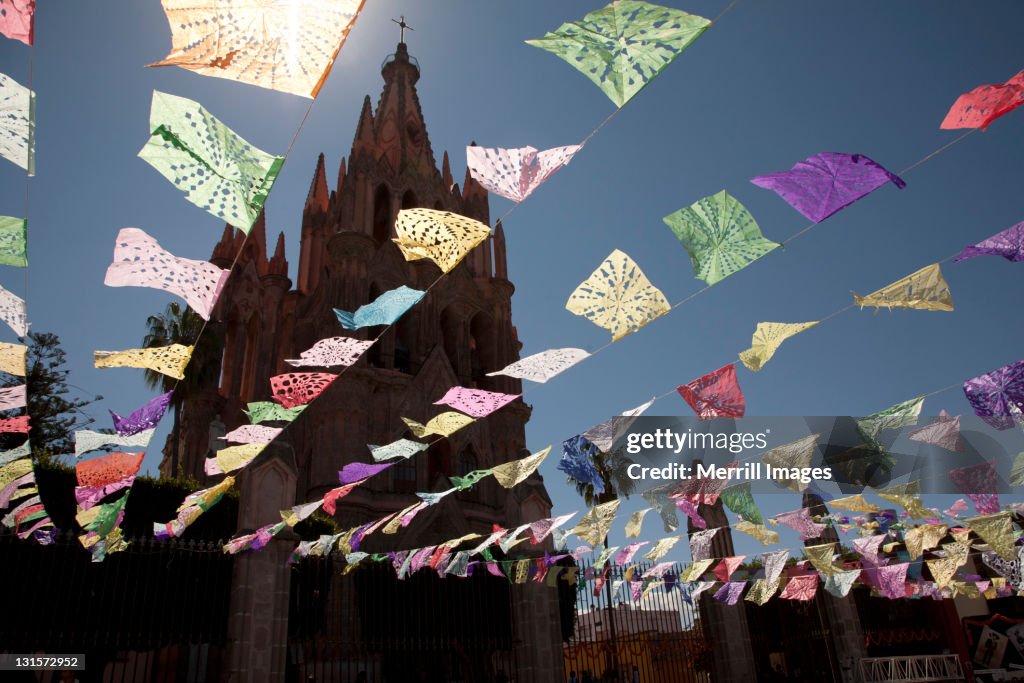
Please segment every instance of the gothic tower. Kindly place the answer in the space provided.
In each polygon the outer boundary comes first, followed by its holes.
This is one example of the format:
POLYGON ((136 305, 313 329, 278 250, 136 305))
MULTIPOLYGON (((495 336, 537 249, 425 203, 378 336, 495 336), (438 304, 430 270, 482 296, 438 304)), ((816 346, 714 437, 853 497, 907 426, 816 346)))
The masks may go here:
MULTIPOLYGON (((294 284, 289 278, 283 233, 268 259, 265 221, 262 216, 247 239, 228 228, 210 259, 225 268, 238 259, 215 313, 224 342, 219 381, 187 400, 183 409, 179 451, 184 472, 203 480, 203 460, 226 442, 215 437, 246 422, 245 403, 270 399, 269 377, 297 370, 285 362, 321 339, 341 335, 373 340, 384 328, 371 326, 353 333, 340 328, 332 309, 354 310, 401 284, 430 292, 377 341, 357 364, 347 369, 277 440, 294 453, 297 503, 312 500, 338 485, 338 470, 349 461, 370 461, 369 444, 385 444, 410 435, 400 417, 424 422, 445 409, 432 404, 455 385, 521 394, 520 380, 485 375, 519 359, 520 344, 511 316, 512 283, 507 278, 504 231, 499 222, 492 235, 445 277, 431 261, 406 262, 392 240, 398 210, 416 207, 448 210, 489 224, 488 195, 467 172, 461 188, 453 180, 446 152, 438 170, 417 93, 420 67, 402 42, 382 66, 384 87, 375 109, 365 98, 348 159, 342 159, 333 189, 329 184, 324 155, 319 156, 303 211, 298 270, 294 284)), ((524 434, 531 407, 518 400, 372 479, 340 502, 337 519, 346 528, 415 503, 414 492, 450 489, 447 477, 503 463, 528 453, 524 434)), ((509 526, 547 516, 551 504, 539 475, 508 492, 490 478, 458 496, 458 504, 431 506, 401 536, 386 539, 391 547, 418 546, 473 531, 489 531, 493 523, 509 526)))

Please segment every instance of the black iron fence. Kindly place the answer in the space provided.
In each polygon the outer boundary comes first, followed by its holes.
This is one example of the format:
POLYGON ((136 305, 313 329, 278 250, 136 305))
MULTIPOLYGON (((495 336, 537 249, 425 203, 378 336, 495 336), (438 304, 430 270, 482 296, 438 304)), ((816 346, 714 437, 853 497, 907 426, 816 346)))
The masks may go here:
POLYGON ((296 682, 418 683, 423 682, 509 683, 516 680, 512 619, 511 588, 507 580, 479 571, 469 578, 441 578, 427 568, 399 581, 390 563, 364 563, 346 575, 342 558, 307 557, 293 567, 289 616, 289 654, 286 680, 296 682))
MULTIPOLYGON (((567 681, 574 673, 576 683, 706 683, 710 681, 710 646, 705 637, 697 610, 686 599, 682 590, 665 586, 655 587, 644 593, 640 578, 651 565, 643 564, 628 567, 606 565, 596 569, 589 561, 578 564, 575 621, 563 646, 564 669, 567 681)), ((670 574, 677 577, 682 569, 681 565, 671 568, 670 574)))
MULTIPOLYGON (((94 563, 72 533, 61 533, 53 545, 40 546, 4 532, 0 536, 0 584, 4 590, 4 618, 0 620, 0 651, 8 653, 85 654, 86 669, 73 674, 79 682, 211 682, 219 680, 226 638, 231 579, 232 557, 223 553, 219 542, 130 539, 127 550, 108 556, 104 563, 94 563)), ((60 672, 49 672, 41 677, 26 680, 60 681, 60 672)))

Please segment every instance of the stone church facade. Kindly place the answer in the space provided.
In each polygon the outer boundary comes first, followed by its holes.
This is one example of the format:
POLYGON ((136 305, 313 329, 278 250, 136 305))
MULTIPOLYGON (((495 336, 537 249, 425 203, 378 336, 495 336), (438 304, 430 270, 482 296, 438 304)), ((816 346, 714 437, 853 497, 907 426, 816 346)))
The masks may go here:
MULTIPOLYGON (((228 228, 213 251, 211 262, 234 270, 213 314, 224 351, 219 361, 212 359, 207 384, 182 405, 176 464, 169 439, 161 469, 164 476, 178 470, 204 481, 203 462, 226 442, 215 438, 248 421, 243 411, 249 401, 270 400, 270 376, 301 370, 284 363, 323 338, 342 335, 371 340, 382 332, 379 326, 352 332, 341 329, 332 309, 354 310, 401 284, 430 292, 303 412, 240 477, 241 504, 239 529, 252 529, 275 520, 281 509, 318 498, 338 484, 338 469, 352 461, 372 461, 367 446, 412 437, 400 417, 424 421, 448 408, 432 404, 455 385, 521 394, 521 380, 485 375, 519 359, 520 344, 510 311, 514 287, 507 277, 505 239, 501 224, 446 277, 431 261, 406 262, 392 240, 398 210, 419 207, 451 211, 490 224, 487 192, 467 174, 461 186, 454 182, 446 152, 438 169, 417 94, 420 69, 402 42, 381 68, 385 86, 375 109, 365 98, 350 153, 330 182, 323 154, 318 160, 303 211, 298 270, 292 281, 282 233, 268 258, 266 223, 262 216, 247 237, 228 228)), ((414 492, 450 489, 448 478, 528 455, 525 430, 531 408, 517 400, 366 482, 339 502, 335 517, 342 528, 351 528, 415 503, 414 492)), ((240 680, 277 680, 284 670, 289 578, 284 563, 295 541, 284 537, 262 552, 236 558, 229 659, 240 680)), ((393 536, 371 535, 362 549, 373 552, 426 546, 471 532, 489 533, 495 524, 508 528, 550 515, 551 503, 540 476, 536 474, 509 491, 490 478, 423 511, 409 526, 393 536)), ((556 680, 561 672, 556 592, 539 585, 512 587, 518 680, 556 680)))

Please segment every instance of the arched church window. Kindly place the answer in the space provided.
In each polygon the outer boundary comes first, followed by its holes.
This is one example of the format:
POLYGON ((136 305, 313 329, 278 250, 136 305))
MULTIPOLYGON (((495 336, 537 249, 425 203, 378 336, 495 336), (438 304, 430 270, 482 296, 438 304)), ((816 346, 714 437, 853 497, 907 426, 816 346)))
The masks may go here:
POLYGON ((460 374, 460 366, 459 362, 460 352, 459 346, 461 321, 456 311, 454 306, 449 306, 442 312, 440 321, 444 350, 455 373, 460 374))
POLYGON ((383 184, 378 187, 374 198, 373 221, 373 238, 379 242, 383 242, 389 239, 392 233, 392 225, 393 219, 391 212, 390 193, 386 185, 383 184))
POLYGON ((472 381, 477 386, 483 386, 487 381, 486 373, 494 370, 495 342, 493 331, 493 324, 490 316, 482 312, 475 315, 470 322, 470 368, 472 381))
POLYGON ((440 439, 427 450, 428 474, 428 484, 432 485, 433 482, 437 476, 442 475, 447 477, 453 474, 450 442, 446 439, 440 439))
POLYGON ((407 374, 412 374, 412 350, 414 342, 414 332, 416 321, 415 314, 410 311, 403 315, 397 325, 397 333, 395 337, 394 360, 394 368, 407 374))
POLYGON ((408 190, 403 194, 401 209, 408 209, 417 208, 418 204, 417 199, 415 194, 412 190, 408 190))
POLYGON ((259 314, 254 314, 250 319, 246 331, 245 352, 242 366, 241 383, 239 394, 243 401, 248 401, 253 399, 252 391, 255 384, 255 380, 257 360, 258 343, 261 325, 259 314))

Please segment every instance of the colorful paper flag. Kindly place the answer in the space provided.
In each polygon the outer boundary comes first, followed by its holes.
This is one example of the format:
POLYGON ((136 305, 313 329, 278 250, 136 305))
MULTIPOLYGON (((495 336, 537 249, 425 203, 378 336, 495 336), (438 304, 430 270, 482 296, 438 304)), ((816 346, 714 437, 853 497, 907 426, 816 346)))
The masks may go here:
POLYGON ((616 249, 605 260, 570 296, 565 307, 568 311, 586 318, 595 324, 610 331, 614 342, 643 327, 653 320, 667 313, 671 307, 664 295, 648 280, 639 267, 626 253, 616 249))
POLYGON ((581 20, 562 24, 557 30, 526 43, 550 52, 570 64, 596 85, 620 108, 641 90, 707 29, 711 22, 705 18, 675 9, 632 0, 617 0, 606 7, 589 13, 581 20))
POLYGON ((900 190, 906 186, 900 178, 864 155, 824 152, 797 163, 792 169, 755 177, 750 181, 755 185, 775 192, 795 209, 810 220, 818 223, 891 181, 900 190))
POLYGON ((207 76, 228 79, 310 98, 316 97, 363 6, 364 0, 264 0, 255 3, 248 0, 161 0, 172 34, 172 50, 166 58, 148 66, 177 66, 207 76))
POLYGON ((151 137, 138 155, 185 194, 188 201, 247 233, 262 211, 264 204, 284 161, 283 157, 274 157, 251 145, 207 111, 198 102, 154 90, 150 119, 151 137))
POLYGON ((182 298, 203 320, 208 320, 215 304, 230 274, 230 270, 219 268, 208 262, 177 257, 163 249, 156 240, 138 228, 124 228, 119 231, 115 244, 113 262, 107 269, 104 284, 111 287, 134 286, 155 288, 170 292, 182 298))

